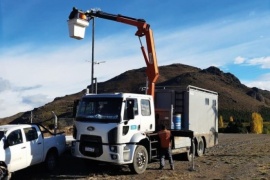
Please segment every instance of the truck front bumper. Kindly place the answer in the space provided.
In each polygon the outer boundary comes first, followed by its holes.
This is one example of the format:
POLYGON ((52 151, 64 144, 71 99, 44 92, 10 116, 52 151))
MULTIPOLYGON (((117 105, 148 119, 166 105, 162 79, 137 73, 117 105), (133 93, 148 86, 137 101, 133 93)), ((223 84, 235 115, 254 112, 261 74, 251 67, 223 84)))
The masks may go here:
POLYGON ((86 144, 79 141, 72 141, 71 147, 71 151, 72 155, 76 157, 89 159, 113 163, 121 165, 124 164, 129 164, 133 162, 133 158, 134 150, 136 149, 136 145, 134 144, 119 144, 115 145, 101 144, 86 144))

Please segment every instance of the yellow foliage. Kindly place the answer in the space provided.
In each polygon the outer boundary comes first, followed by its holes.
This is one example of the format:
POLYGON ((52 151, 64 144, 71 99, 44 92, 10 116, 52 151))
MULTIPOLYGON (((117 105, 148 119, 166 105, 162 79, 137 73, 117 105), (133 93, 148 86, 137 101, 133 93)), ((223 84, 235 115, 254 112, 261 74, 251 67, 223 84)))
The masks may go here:
POLYGON ((263 130, 263 119, 259 113, 254 112, 253 114, 252 112, 252 119, 250 125, 250 129, 252 133, 261 134, 263 130))
POLYGON ((231 115, 229 121, 232 122, 234 121, 232 116, 231 115))
POLYGON ((219 128, 223 128, 224 126, 223 117, 221 116, 219 117, 218 126, 219 128))

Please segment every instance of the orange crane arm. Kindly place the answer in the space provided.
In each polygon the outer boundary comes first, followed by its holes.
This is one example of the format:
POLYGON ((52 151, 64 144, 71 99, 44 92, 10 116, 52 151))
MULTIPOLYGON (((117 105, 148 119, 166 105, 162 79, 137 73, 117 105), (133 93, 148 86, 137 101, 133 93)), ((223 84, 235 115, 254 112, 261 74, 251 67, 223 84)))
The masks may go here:
POLYGON ((88 11, 84 12, 80 11, 75 8, 73 8, 73 10, 70 14, 69 19, 73 19, 75 17, 83 17, 82 15, 83 15, 87 16, 91 21, 91 18, 97 17, 122 23, 137 27, 138 29, 135 35, 139 37, 145 36, 146 39, 147 51, 146 51, 140 40, 142 53, 147 67, 146 69, 146 73, 148 80, 148 85, 147 94, 152 95, 154 98, 155 88, 155 84, 159 76, 159 72, 158 67, 154 40, 153 36, 153 32, 150 28, 150 25, 146 23, 146 21, 142 19, 136 19, 134 18, 121 15, 115 15, 107 13, 100 11, 88 11), (80 15, 78 16, 78 12, 80 15))

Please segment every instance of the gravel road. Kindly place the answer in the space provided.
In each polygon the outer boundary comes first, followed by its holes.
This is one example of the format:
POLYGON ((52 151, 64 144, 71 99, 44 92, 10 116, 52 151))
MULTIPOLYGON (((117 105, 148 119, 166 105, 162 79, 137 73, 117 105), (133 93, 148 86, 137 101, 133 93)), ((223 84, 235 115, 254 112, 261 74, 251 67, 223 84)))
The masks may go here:
POLYGON ((175 171, 169 170, 169 165, 167 160, 165 170, 158 170, 159 165, 158 161, 150 163, 146 172, 140 175, 136 175, 132 174, 127 166, 116 166, 109 164, 97 162, 87 162, 81 159, 71 157, 70 153, 67 152, 59 158, 58 166, 54 172, 49 173, 40 165, 34 166, 14 173, 12 179, 47 179, 86 179, 90 180, 95 179, 142 179, 146 180, 159 179, 189 179, 193 180, 200 179, 211 180, 226 179, 230 180, 235 179, 245 180, 250 179, 270 180, 270 135, 242 134, 219 134, 219 144, 212 148, 206 150, 206 154, 203 157, 195 158, 194 169, 191 170, 192 162, 182 161, 178 155, 174 155, 175 165, 175 171))

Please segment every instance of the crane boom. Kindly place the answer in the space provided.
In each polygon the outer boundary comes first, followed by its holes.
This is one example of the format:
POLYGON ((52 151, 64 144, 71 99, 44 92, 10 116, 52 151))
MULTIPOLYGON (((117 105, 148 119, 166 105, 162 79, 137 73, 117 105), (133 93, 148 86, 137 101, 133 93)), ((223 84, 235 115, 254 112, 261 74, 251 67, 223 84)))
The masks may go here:
POLYGON ((73 10, 70 14, 69 19, 77 18, 78 17, 87 17, 89 22, 92 18, 96 17, 100 18, 114 21, 119 22, 133 26, 137 27, 138 30, 136 31, 135 35, 139 37, 139 38, 145 36, 147 48, 147 51, 146 51, 140 40, 141 48, 146 65, 146 73, 148 80, 148 85, 147 94, 152 95, 154 98, 155 88, 155 84, 159 76, 159 72, 158 67, 156 54, 154 40, 153 36, 153 32, 150 28, 150 25, 146 23, 146 21, 142 19, 138 19, 118 14, 116 15, 100 11, 92 11, 94 10, 84 12, 79 10, 75 8, 73 8, 73 10))

